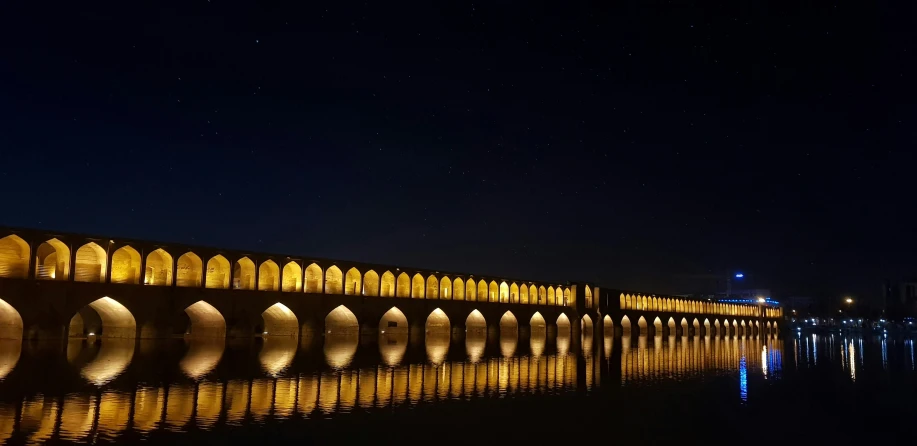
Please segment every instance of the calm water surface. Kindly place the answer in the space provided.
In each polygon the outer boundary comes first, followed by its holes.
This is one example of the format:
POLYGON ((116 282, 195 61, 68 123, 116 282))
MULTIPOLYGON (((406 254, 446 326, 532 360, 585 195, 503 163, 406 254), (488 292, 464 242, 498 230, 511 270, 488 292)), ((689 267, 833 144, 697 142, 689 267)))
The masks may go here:
POLYGON ((384 337, 379 339, 333 338, 308 342, 274 338, 241 342, 80 340, 58 343, 0 342, 0 438, 9 445, 53 442, 102 443, 316 443, 408 443, 433 441, 454 444, 563 441, 728 442, 762 443, 857 443, 883 441, 912 442, 917 418, 915 347, 911 339, 799 335, 785 338, 624 337, 593 340, 564 337, 519 340, 472 338, 456 342, 444 339, 411 342, 405 337, 384 337))

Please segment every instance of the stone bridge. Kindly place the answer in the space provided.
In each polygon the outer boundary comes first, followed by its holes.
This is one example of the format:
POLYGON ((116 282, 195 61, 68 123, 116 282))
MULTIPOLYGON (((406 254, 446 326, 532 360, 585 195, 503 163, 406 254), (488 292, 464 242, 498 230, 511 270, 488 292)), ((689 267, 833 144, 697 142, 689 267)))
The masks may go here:
POLYGON ((309 337, 407 336, 418 340, 428 336, 457 339, 466 336, 546 336, 593 334, 600 340, 605 333, 709 335, 753 334, 777 325, 780 308, 693 301, 675 297, 603 290, 591 284, 536 281, 285 255, 236 251, 186 245, 58 233, 30 229, 0 228, 0 338, 25 339, 76 337, 133 338, 158 338, 178 336, 208 338, 268 336, 309 337))

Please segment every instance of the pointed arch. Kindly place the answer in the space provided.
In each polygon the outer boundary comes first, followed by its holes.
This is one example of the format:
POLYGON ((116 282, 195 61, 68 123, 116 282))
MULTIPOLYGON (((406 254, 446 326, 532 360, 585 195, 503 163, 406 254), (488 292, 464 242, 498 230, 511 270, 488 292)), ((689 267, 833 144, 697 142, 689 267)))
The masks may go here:
MULTIPOLYGON (((176 281, 176 285, 180 287, 200 287, 203 273, 202 260, 193 252, 189 251, 178 258, 177 262, 176 281)), ((112 274, 112 278, 114 281, 114 260, 112 264, 113 269, 112 274)))
POLYGON ((155 286, 171 286, 173 283, 173 259, 171 255, 160 247, 147 254, 144 277, 144 284, 155 286))
POLYGON ((452 281, 448 276, 443 276, 439 281, 440 285, 439 294, 439 299, 450 300, 453 298, 452 291, 452 281))
POLYGON ((411 296, 412 298, 423 299, 425 290, 425 281, 423 277, 420 273, 416 273, 412 279, 411 296))
POLYGON ((343 275, 340 269, 336 266, 332 264, 325 272, 325 294, 336 294, 338 295, 343 294, 343 275))
MULTIPOLYGON (((70 275, 70 249, 62 242, 55 237, 42 243, 36 251, 35 274, 35 278, 41 280, 60 280, 65 281, 69 279, 70 275)), ((3 269, 3 261, 4 255, 2 238, 0 240, 0 270, 3 269)))
POLYGON ((345 305, 340 305, 327 314, 325 318, 325 333, 335 335, 355 335, 359 333, 359 322, 355 315, 345 305))
POLYGON ((538 296, 536 287, 533 283, 529 288, 529 303, 533 305, 538 303, 538 296))
POLYGON ((539 286, 538 291, 538 304, 542 305, 546 305, 547 303, 547 294, 546 290, 544 286, 539 286))
POLYGON ((466 300, 465 288, 465 284, 464 279, 456 277, 453 282, 453 300, 466 300))
POLYGON ((294 261, 288 261, 283 267, 281 275, 282 276, 281 283, 281 290, 284 292, 302 292, 303 278, 302 269, 298 262, 294 261))
POLYGON ((264 324, 262 336, 268 336, 287 337, 298 338, 299 334, 299 323, 298 319, 291 309, 279 302, 278 302, 267 308, 261 315, 264 324))
POLYGON ((278 291, 280 286, 280 270, 278 265, 272 260, 268 259, 259 265, 258 276, 258 290, 267 291, 278 291))
POLYGON ((511 336, 513 337, 518 336, 518 323, 517 319, 514 314, 510 311, 506 311, 502 316, 499 322, 500 326, 500 331, 501 337, 506 336, 511 336))
POLYGON ((623 315, 621 322, 622 332, 622 336, 631 336, 632 332, 632 327, 631 322, 627 315, 623 315))
POLYGON ((448 336, 451 332, 451 323, 447 315, 439 308, 435 308, 428 316, 425 323, 425 333, 429 335, 443 335, 448 336))
POLYGON ((411 281, 409 276, 404 272, 403 272, 398 275, 397 282, 397 287, 396 296, 402 298, 410 298, 411 292, 411 281))
POLYGON ((477 285, 477 300, 485 303, 488 299, 488 295, 487 297, 488 292, 487 283, 482 278, 477 285))
POLYGON ((396 287, 395 280, 395 276, 390 271, 386 271, 382 276, 381 281, 380 296, 385 297, 395 297, 396 287))
MULTIPOLYGON (((526 284, 522 284, 519 288, 518 299, 517 303, 524 304, 529 304, 528 288, 526 284)), ((511 288, 511 295, 512 293, 512 286, 511 288)), ((515 286, 515 283, 512 285, 515 286)))
POLYGON ((543 337, 546 335, 547 325, 545 320, 541 313, 536 311, 533 315, 529 322, 530 328, 530 335, 532 338, 543 337))
MULTIPOLYGON (((23 336, 23 321, 20 314, 15 308, 5 301, 0 298, 0 339, 15 340, 21 340, 23 336)), ((0 374, 1 379, 6 374, 0 374)), ((0 365, 1 370, 4 365, 0 365)))
POLYGON ((493 279, 490 283, 488 291, 489 291, 488 297, 488 301, 493 302, 498 302, 499 296, 499 286, 493 279))
POLYGON ((255 265, 253 261, 247 257, 242 257, 236 261, 233 267, 232 279, 233 283, 233 289, 242 290, 253 290, 255 285, 254 281, 255 271, 255 265))
POLYGON ((30 251, 30 245, 23 239, 16 234, 11 234, 0 239, 0 277, 7 278, 27 278, 29 273, 30 251))
POLYGON ((502 303, 509 303, 510 294, 509 287, 505 281, 499 284, 499 297, 498 301, 502 303))
POLYGON ((230 265, 228 260, 221 255, 218 254, 208 260, 207 265, 205 284, 206 288, 215 289, 228 289, 230 281, 230 265))
MULTIPOLYGON (((373 270, 369 270, 364 274, 363 279, 363 296, 379 296, 380 290, 380 283, 378 274, 373 270)), ((392 275, 389 273, 390 277, 392 275)))
POLYGON ((486 333, 486 321, 481 312, 476 309, 471 311, 465 321, 466 335, 482 335, 486 333))
POLYGON ((344 295, 359 295, 362 291, 363 288, 361 284, 362 278, 362 273, 355 267, 351 267, 347 272, 345 277, 344 290, 344 295))
POLYGON ((562 313, 558 316, 556 321, 557 331, 557 336, 569 336, 570 332, 570 325, 571 327, 570 321, 566 314, 562 313))
POLYGON ((519 288, 516 283, 512 283, 509 288, 509 303, 520 303, 520 292, 519 288))
POLYGON ((562 303, 558 303, 558 305, 574 306, 575 304, 571 296, 571 293, 569 288, 564 288, 563 295, 563 301, 562 303))
POLYGON ((584 285, 584 294, 585 304, 586 308, 593 308, 593 296, 592 291, 588 285, 584 285))
POLYGON ((111 262, 111 282, 122 284, 140 284, 141 257, 139 252, 128 244, 113 251, 111 262))
POLYGON ((86 311, 86 307, 93 310, 98 316, 102 326, 96 327, 84 327, 84 319, 78 311, 71 320, 69 330, 70 336, 84 336, 86 330, 90 330, 97 335, 104 338, 134 339, 136 335, 136 320, 129 310, 116 300, 106 296, 89 303, 81 312, 86 311))
POLYGON ((305 269, 305 275, 304 292, 307 293, 319 294, 323 292, 323 270, 319 265, 312 263, 305 269))
POLYGON ((585 335, 593 335, 593 322, 591 318, 587 313, 581 319, 581 332, 585 335))
POLYGON ((195 303, 185 308, 184 312, 189 318, 190 323, 186 334, 194 338, 224 338, 226 331, 225 319, 217 309, 207 302, 202 300, 195 303))
POLYGON ((660 318, 658 316, 654 319, 653 323, 654 327, 654 335, 658 336, 662 335, 663 329, 663 324, 660 318))
POLYGON ((555 291, 553 287, 554 286, 549 286, 547 290, 547 305, 554 305, 555 303, 555 291))
POLYGON ((668 334, 673 337, 676 333, 677 325, 675 321, 674 317, 670 317, 667 322, 667 326, 669 330, 668 334))
MULTIPOLYGON (((426 281, 426 299, 439 299, 439 282, 435 275, 429 275, 426 281)), ((448 278, 444 281, 448 284, 448 278)))
POLYGON ((639 335, 644 336, 648 334, 648 329, 647 322, 643 316, 640 316, 637 322, 637 324, 639 331, 639 335))
POLYGON ((76 253, 75 263, 74 280, 78 282, 105 282, 107 275, 107 262, 105 250, 93 242, 89 242, 78 249, 76 253))
POLYGON ((398 308, 393 306, 380 318, 379 325, 379 330, 380 334, 393 335, 407 335, 409 324, 407 319, 403 312, 398 308))

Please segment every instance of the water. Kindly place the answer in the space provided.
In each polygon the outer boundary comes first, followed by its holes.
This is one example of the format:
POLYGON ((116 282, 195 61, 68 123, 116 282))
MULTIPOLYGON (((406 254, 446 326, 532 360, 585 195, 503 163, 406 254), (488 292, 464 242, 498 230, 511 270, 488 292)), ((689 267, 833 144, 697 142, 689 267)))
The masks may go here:
POLYGON ((47 442, 106 443, 212 443, 291 442, 324 444, 334 442, 410 443, 422 441, 469 444, 514 441, 629 441, 660 442, 739 441, 755 443, 849 443, 904 439, 915 432, 915 343, 910 339, 800 335, 787 338, 707 338, 679 337, 582 339, 487 340, 473 337, 455 342, 440 337, 412 343, 403 335, 370 340, 350 337, 304 342, 283 338, 225 342, 178 340, 165 341, 75 340, 59 343, 0 342, 0 438, 8 444, 35 444, 47 442))

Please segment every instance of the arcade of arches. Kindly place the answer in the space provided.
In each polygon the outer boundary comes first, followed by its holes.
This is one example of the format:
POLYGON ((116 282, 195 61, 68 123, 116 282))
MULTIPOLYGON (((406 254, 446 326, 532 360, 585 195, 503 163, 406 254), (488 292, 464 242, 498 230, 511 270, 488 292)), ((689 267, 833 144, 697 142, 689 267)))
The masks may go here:
MULTIPOLYGON (((622 334, 699 333, 729 334, 762 332, 772 325, 756 318, 782 318, 782 308, 719 302, 704 302, 674 297, 623 293, 617 298, 601 300, 600 288, 582 285, 564 285, 463 276, 459 274, 408 272, 397 268, 345 266, 286 258, 223 254, 204 249, 175 249, 136 242, 126 243, 61 235, 33 237, 8 233, 0 239, 0 279, 110 283, 139 286, 197 288, 376 297, 399 299, 416 299, 575 307, 579 298, 587 311, 580 317, 563 314, 549 321, 536 311, 529 320, 518 320, 511 310, 486 321, 483 313, 470 307, 464 322, 464 332, 472 336, 487 334, 488 324, 502 334, 519 334, 522 325, 536 338, 555 330, 558 335, 572 334, 571 324, 588 334, 596 323, 622 334), (600 302, 620 308, 608 309, 616 317, 596 313, 600 302)), ((374 321, 359 321, 349 307, 341 305, 326 313, 323 323, 305 315, 295 315, 288 297, 277 296, 279 301, 247 317, 244 332, 262 336, 297 338, 305 328, 319 325, 323 335, 349 335, 361 333, 360 322, 375 330, 374 321)), ((110 297, 101 296, 72 315, 65 332, 73 336, 96 336, 106 338, 128 338, 176 334, 163 332, 147 323, 141 325, 113 293, 110 297)), ((179 320, 169 324, 171 331, 194 337, 219 338, 227 335, 227 321, 218 309, 203 299, 183 309, 184 327, 179 320)), ((17 299, 0 300, 0 339, 19 339, 37 329, 29 314, 9 304, 17 299)), ((462 321, 451 321, 444 311, 437 307, 422 321, 412 321, 427 334, 448 333, 462 321)), ((379 331, 393 334, 409 332, 408 317, 395 305, 379 321, 379 331)))
MULTIPOLYGON (((424 299, 461 300, 575 307, 577 296, 569 286, 482 279, 477 281, 459 276, 400 272, 397 276, 390 269, 380 275, 373 268, 362 271, 356 267, 349 268, 345 275, 336 264, 323 268, 314 262, 306 266, 294 260, 281 263, 269 258, 257 263, 246 255, 232 262, 220 253, 205 260, 192 250, 173 254, 164 248, 155 248, 144 256, 132 245, 119 246, 111 254, 96 242, 89 242, 72 248, 55 237, 40 243, 36 249, 34 266, 30 266, 30 244, 18 235, 12 234, 0 238, 0 278, 27 278, 31 267, 35 279, 86 282, 105 282, 153 286, 201 287, 213 289, 228 289, 356 295, 424 299)), ((598 296, 599 288, 585 286, 584 293, 587 305, 592 306, 594 296, 598 296)))

